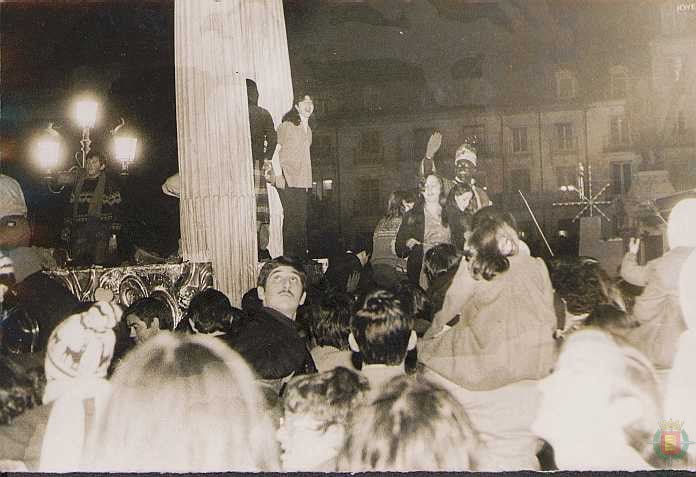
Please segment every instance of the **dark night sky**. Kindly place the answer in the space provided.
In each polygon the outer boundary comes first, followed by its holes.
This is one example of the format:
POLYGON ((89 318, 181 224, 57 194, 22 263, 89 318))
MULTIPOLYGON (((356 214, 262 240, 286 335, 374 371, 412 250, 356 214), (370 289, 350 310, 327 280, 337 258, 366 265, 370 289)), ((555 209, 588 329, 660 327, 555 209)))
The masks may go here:
MULTIPOLYGON (((102 133, 116 124, 120 115, 139 133, 143 152, 126 183, 131 195, 139 201, 160 195, 159 186, 164 178, 177 170, 174 77, 173 1, 99 0, 27 0, 3 2, 0 7, 0 169, 17 176, 26 188, 30 207, 56 203, 38 183, 38 177, 26 153, 32 135, 51 121, 58 123, 60 133, 78 148, 79 133, 68 116, 68 104, 79 90, 92 89, 102 98, 108 122, 96 129, 93 138, 98 148, 102 133)), ((586 44, 602 49, 611 46, 616 53, 623 43, 633 46, 645 34, 640 28, 625 28, 648 0, 593 1, 563 0, 548 2, 541 0, 460 1, 442 0, 378 0, 352 1, 284 0, 293 75, 302 74, 305 62, 346 61, 369 58, 395 58, 422 69, 435 94, 446 99, 450 52, 465 47, 467 25, 487 20, 492 30, 513 38, 520 51, 502 52, 522 62, 562 54, 586 44), (364 42, 355 47, 356 31, 364 42), (619 33, 617 20, 624 26, 619 33)))

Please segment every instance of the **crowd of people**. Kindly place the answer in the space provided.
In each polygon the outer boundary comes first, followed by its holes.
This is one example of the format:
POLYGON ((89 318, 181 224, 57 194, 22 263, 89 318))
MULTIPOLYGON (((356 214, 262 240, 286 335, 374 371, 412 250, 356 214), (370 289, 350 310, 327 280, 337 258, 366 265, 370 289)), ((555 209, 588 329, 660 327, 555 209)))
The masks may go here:
POLYGON ((278 132, 276 152, 294 155, 274 171, 266 150, 259 147, 256 178, 277 183, 286 213, 287 254, 264 261, 256 283, 236 308, 219 289, 201 290, 181 317, 154 295, 123 306, 111 301, 83 303, 63 297, 41 279, 40 265, 24 272, 32 252, 25 235, 26 209, 15 182, 0 175, 11 210, 0 209, 0 469, 7 471, 278 471, 629 470, 694 466, 690 452, 662 455, 655 434, 669 420, 687 419, 696 412, 690 399, 696 304, 690 291, 696 271, 696 233, 689 223, 696 212, 696 199, 684 199, 670 212, 668 231, 670 251, 645 265, 638 265, 639 240, 631 240, 618 278, 611 277, 593 257, 535 258, 519 235, 514 217, 494 206, 476 179, 476 148, 464 143, 455 153, 455 178, 439 176, 432 160, 442 140, 436 132, 428 142, 419 189, 393 192, 371 242, 356 240, 346 253, 332 258, 323 276, 308 273, 304 227, 309 160, 311 97, 300 94, 278 132), (43 292, 61 302, 60 309, 28 308, 43 292))

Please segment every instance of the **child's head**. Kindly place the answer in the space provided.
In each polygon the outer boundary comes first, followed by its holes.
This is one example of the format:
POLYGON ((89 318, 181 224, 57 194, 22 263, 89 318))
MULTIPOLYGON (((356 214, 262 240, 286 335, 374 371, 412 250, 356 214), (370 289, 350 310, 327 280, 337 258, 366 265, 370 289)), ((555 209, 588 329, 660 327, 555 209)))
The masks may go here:
POLYGON ((403 363, 408 350, 414 348, 416 343, 416 334, 413 330, 414 320, 412 316, 404 312, 401 302, 394 293, 384 290, 376 290, 366 295, 360 307, 353 316, 350 323, 351 331, 349 338, 352 351, 362 353, 364 364, 381 364, 395 366, 403 363))
POLYGON ((519 240, 514 229, 501 219, 497 218, 485 218, 479 222, 475 222, 474 229, 465 247, 464 253, 468 258, 472 275, 477 280, 481 278, 488 281, 492 280, 495 276, 508 270, 509 266, 508 256, 516 255, 519 250, 519 240))
POLYGON ((277 436, 283 451, 281 459, 285 470, 307 470, 316 469, 319 464, 335 457, 344 440, 345 430, 349 425, 353 413, 364 403, 369 386, 367 379, 343 367, 338 367, 333 370, 318 374, 302 376, 293 379, 288 383, 284 397, 284 416, 278 429, 277 436))
POLYGON ((307 314, 310 339, 314 346, 330 346, 343 351, 350 350, 348 339, 350 332, 350 321, 354 304, 354 298, 348 293, 333 291, 328 291, 317 304, 307 306, 303 312, 307 314))
MULTIPOLYGON (((635 349, 616 340, 601 330, 587 328, 570 335, 563 346, 554 372, 540 382, 541 400, 537 417, 532 426, 533 431, 552 445, 559 469, 582 470, 597 456, 587 455, 578 447, 579 443, 597 443, 592 452, 603 446, 615 446, 617 442, 624 441, 640 454, 650 446, 650 442, 662 413, 659 386, 653 367, 645 357, 635 349)), ((616 462, 616 469, 622 468, 622 462, 616 462)), ((584 447, 585 453, 591 450, 584 447)), ((607 452, 616 450, 607 448, 607 452)))
POLYGON ((402 376, 394 379, 385 386, 379 396, 371 405, 363 407, 354 419, 338 461, 339 471, 444 471, 469 470, 478 445, 478 439, 462 406, 449 392, 427 381, 402 376))

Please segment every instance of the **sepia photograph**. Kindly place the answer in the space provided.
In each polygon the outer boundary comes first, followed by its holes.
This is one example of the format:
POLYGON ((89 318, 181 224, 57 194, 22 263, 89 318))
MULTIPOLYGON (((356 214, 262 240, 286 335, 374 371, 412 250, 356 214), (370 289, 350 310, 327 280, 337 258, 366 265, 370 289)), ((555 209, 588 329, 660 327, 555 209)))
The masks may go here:
POLYGON ((696 470, 696 283, 696 0, 0 0, 0 472, 264 472, 443 472, 696 470))

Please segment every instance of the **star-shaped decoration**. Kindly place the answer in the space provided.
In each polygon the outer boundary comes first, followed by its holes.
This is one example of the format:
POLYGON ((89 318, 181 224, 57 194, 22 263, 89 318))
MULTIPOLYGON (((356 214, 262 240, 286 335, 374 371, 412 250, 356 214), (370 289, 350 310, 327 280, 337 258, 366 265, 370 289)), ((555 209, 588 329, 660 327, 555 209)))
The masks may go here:
POLYGON ((601 195, 606 191, 610 184, 608 183, 597 193, 593 195, 592 187, 591 166, 588 166, 588 179, 585 185, 584 169, 583 165, 579 164, 578 169, 577 186, 561 186, 562 192, 571 191, 577 192, 578 200, 571 201, 555 202, 551 205, 560 207, 581 206, 581 209, 572 220, 574 222, 579 218, 588 210, 591 218, 595 211, 611 223, 611 219, 597 206, 611 204, 611 201, 603 200, 598 200, 601 195))

